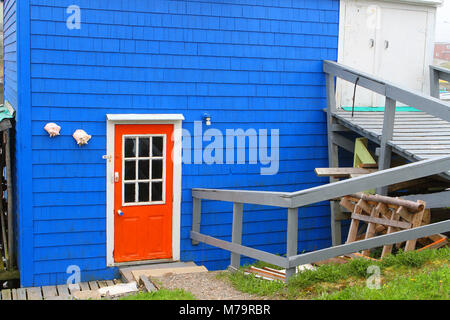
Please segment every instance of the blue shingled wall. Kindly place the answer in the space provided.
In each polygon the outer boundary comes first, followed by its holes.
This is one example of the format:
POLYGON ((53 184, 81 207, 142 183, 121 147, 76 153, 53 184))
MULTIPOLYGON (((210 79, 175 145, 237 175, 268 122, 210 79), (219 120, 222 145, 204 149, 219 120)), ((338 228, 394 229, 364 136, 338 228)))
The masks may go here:
MULTIPOLYGON (((73 264, 81 266, 83 281, 98 278, 111 278, 117 274, 115 269, 106 269, 106 165, 102 157, 106 152, 106 113, 183 113, 186 119, 182 127, 192 131, 194 121, 200 120, 205 111, 212 116, 212 127, 222 130, 241 128, 280 129, 280 170, 277 176, 260 176, 260 165, 183 165, 181 235, 181 259, 203 263, 210 269, 225 268, 229 262, 229 253, 206 245, 192 246, 189 237, 192 216, 191 187, 292 191, 307 188, 326 181, 315 176, 313 168, 327 165, 327 147, 325 117, 322 109, 326 106, 322 59, 336 60, 338 40, 338 0, 226 0, 204 1, 76 0, 81 9, 81 29, 68 30, 66 8, 74 2, 70 0, 31 0, 31 92, 32 190, 33 256, 26 262, 32 264, 32 273, 22 285, 44 285, 64 282, 67 277, 66 268, 73 264), (70 135, 79 127, 94 136, 87 146, 79 148, 70 135), (56 122, 62 127, 61 136, 50 140, 42 128, 49 121, 56 122)), ((286 210, 245 205, 243 244, 277 253, 285 252, 286 226, 286 210)), ((330 245, 329 206, 324 203, 300 210, 299 251, 321 248, 330 245)), ((204 202, 201 232, 229 240, 231 232, 231 203, 204 202)))

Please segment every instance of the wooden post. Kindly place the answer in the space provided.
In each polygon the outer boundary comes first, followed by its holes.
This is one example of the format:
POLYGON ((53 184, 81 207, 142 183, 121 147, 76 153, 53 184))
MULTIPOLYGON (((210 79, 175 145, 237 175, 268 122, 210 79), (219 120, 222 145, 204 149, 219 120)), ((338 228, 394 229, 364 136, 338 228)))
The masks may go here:
POLYGON ((439 78, 439 71, 434 68, 430 65, 429 69, 430 71, 430 95, 438 99, 440 98, 439 78))
MULTIPOLYGON (((394 129, 395 115, 396 101, 388 97, 386 97, 384 116, 383 127, 381 141, 381 147, 378 162, 379 171, 390 168, 391 162, 392 148, 387 143, 392 140, 393 136, 394 129)), ((382 195, 386 195, 388 190, 388 186, 385 186, 377 188, 377 193, 382 195)))
MULTIPOLYGON (((335 84, 334 76, 330 74, 326 74, 326 81, 327 103, 327 128, 328 150, 329 167, 334 168, 339 167, 338 150, 338 145, 335 144, 334 133, 332 129, 333 125, 333 121, 332 114, 336 111, 336 107, 335 84)), ((330 201, 330 205, 331 233, 332 244, 333 246, 341 244, 341 221, 337 218, 342 215, 342 211, 338 203, 334 201, 330 201)), ((338 180, 330 176, 330 183, 338 181, 338 180)))
MULTIPOLYGON (((192 231, 194 231, 200 233, 201 213, 201 199, 193 197, 193 215, 192 220, 193 218, 192 225, 192 231)), ((197 241, 192 240, 192 245, 197 245, 200 243, 197 241)))
MULTIPOLYGON (((233 206, 233 211, 232 234, 232 242, 236 244, 241 244, 242 242, 243 215, 243 204, 241 203, 234 203, 233 206)), ((231 255, 231 263, 230 263, 233 268, 238 269, 240 266, 240 254, 232 252, 231 255)))
POLYGON ((13 225, 14 221, 13 216, 13 194, 12 185, 11 162, 11 139, 10 135, 12 130, 8 129, 5 134, 5 147, 6 169, 7 191, 7 202, 8 224, 8 244, 9 260, 8 266, 9 270, 12 270, 15 263, 15 251, 14 240, 13 225))
MULTIPOLYGON (((297 255, 298 243, 297 245, 298 239, 298 208, 289 208, 288 210, 287 243, 287 247, 286 256, 288 257, 297 255)), ((294 275, 296 271, 296 267, 286 268, 286 281, 293 275, 294 275)))

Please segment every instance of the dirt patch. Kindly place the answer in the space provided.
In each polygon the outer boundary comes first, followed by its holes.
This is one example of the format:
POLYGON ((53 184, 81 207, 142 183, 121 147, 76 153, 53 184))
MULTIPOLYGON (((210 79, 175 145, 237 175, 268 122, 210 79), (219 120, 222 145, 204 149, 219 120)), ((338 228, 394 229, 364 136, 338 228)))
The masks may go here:
POLYGON ((261 300, 261 297, 254 295, 243 293, 235 289, 228 283, 215 277, 222 271, 209 271, 211 272, 166 275, 162 277, 154 278, 155 282, 162 287, 168 289, 183 289, 186 291, 190 292, 199 300, 261 300))

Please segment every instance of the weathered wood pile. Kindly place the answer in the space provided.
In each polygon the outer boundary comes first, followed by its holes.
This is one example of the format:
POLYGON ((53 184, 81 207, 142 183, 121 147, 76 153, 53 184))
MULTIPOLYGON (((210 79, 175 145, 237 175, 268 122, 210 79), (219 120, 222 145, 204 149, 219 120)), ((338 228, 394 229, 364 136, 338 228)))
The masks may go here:
MULTIPOLYGON (((426 203, 419 200, 415 202, 401 199, 402 198, 376 195, 370 195, 361 193, 346 196, 341 199, 340 205, 351 212, 351 223, 347 239, 347 243, 359 240, 372 238, 377 235, 388 234, 398 231, 422 226, 430 223, 430 210, 426 208, 426 203), (360 222, 368 224, 364 232, 360 232, 360 222)), ((401 248, 405 251, 415 250, 418 242, 424 248, 445 246, 448 242, 446 236, 440 234, 420 239, 415 239, 396 244, 397 249, 401 248)), ((393 245, 384 245, 381 256, 384 257, 392 252, 393 245)), ((369 256, 370 251, 366 250, 361 253, 365 256, 369 256)))

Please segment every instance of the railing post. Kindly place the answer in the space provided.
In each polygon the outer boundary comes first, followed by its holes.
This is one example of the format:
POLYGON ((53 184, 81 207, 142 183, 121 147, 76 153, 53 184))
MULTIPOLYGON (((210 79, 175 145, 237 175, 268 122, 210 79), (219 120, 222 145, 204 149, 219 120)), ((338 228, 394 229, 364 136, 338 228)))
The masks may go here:
POLYGON ((440 98, 440 93, 439 80, 440 76, 439 75, 439 71, 435 69, 431 64, 429 68, 430 72, 430 95, 438 99, 440 98))
MULTIPOLYGON (((393 136, 394 128, 395 117, 396 101, 388 97, 386 97, 383 126, 381 139, 380 152, 378 162, 378 169, 382 170, 390 168, 391 162, 392 149, 388 142, 392 140, 393 136)), ((381 195, 386 195, 388 190, 388 186, 385 186, 377 188, 377 193, 381 195)))
MULTIPOLYGON (((326 76, 327 109, 327 129, 328 147, 328 151, 329 167, 339 167, 338 146, 334 142, 334 133, 332 129, 333 123, 333 119, 332 115, 336 110, 336 104, 335 85, 334 76, 327 73, 326 76)), ((330 201, 330 208, 331 230, 332 246, 341 244, 341 221, 336 218, 343 215, 339 205, 334 201, 330 201)), ((338 180, 331 177, 329 178, 330 183, 337 181, 338 180)))
MULTIPOLYGON (((201 200, 202 199, 193 197, 193 204, 192 231, 194 231, 200 233, 201 215, 201 200)), ((192 240, 192 245, 197 245, 200 243, 197 241, 192 240)))
MULTIPOLYGON (((287 258, 297 255, 298 245, 297 246, 298 240, 298 208, 288 208, 287 235, 287 250, 286 254, 287 258)), ((296 267, 286 268, 286 282, 293 275, 294 275, 296 271, 296 267)))
MULTIPOLYGON (((233 211, 232 234, 232 242, 236 244, 241 244, 242 242, 242 238, 243 216, 243 204, 241 203, 234 203, 233 206, 233 211)), ((230 265, 237 270, 240 266, 240 254, 232 252, 231 255, 231 261, 230 265)))

